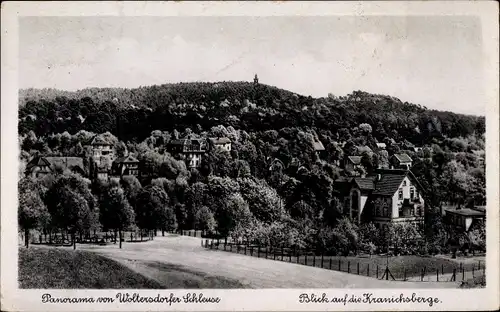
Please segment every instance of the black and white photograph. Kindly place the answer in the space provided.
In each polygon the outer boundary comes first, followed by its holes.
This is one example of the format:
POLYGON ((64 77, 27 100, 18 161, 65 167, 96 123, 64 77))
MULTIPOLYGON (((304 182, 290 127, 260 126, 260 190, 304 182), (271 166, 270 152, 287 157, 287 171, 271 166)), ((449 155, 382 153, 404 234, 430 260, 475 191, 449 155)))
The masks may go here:
MULTIPOLYGON (((13 153, 9 181, 16 197, 11 209, 9 224, 17 230, 8 240, 15 246, 18 291, 43 290, 39 303, 63 302, 48 290, 154 290, 166 298, 172 289, 188 291, 188 301, 212 305, 224 298, 201 290, 310 289, 295 300, 306 304, 326 295, 313 289, 356 289, 389 290, 420 289, 434 295, 450 290, 469 292, 488 289, 487 275, 498 274, 498 263, 487 260, 490 253, 498 254, 498 245, 487 244, 490 237, 498 243, 498 222, 495 231, 487 231, 488 218, 498 218, 498 184, 495 193, 487 192, 487 176, 498 176, 498 164, 489 164, 488 148, 499 144, 489 138, 487 115, 498 111, 498 99, 491 99, 491 82, 486 73, 494 63, 498 69, 498 56, 487 56, 482 18, 472 15, 438 15, 364 14, 355 11, 350 15, 177 15, 30 15, 17 17, 17 83, 12 132, 2 132, 2 137, 16 136, 10 151, 2 146, 2 154, 13 153)), ((410 291, 403 294, 413 301, 416 295, 410 291)), ((115 296, 134 297, 133 291, 115 296)))

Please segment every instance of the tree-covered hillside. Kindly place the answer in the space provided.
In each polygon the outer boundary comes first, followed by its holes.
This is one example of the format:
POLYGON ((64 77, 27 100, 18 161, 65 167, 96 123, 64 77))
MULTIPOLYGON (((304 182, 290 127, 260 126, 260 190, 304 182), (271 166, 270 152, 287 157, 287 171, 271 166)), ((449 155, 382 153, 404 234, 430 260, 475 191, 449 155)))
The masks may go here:
POLYGON ((189 128, 207 130, 220 124, 247 131, 277 130, 288 127, 308 127, 323 136, 329 136, 335 139, 342 128, 352 131, 361 123, 369 123, 373 128, 373 138, 382 141, 389 139, 400 141, 405 140, 418 145, 432 142, 433 138, 441 139, 445 137, 452 138, 485 133, 485 117, 466 116, 449 112, 435 111, 388 96, 370 94, 358 91, 343 97, 330 96, 325 98, 306 97, 284 90, 262 84, 243 82, 220 82, 216 83, 184 83, 126 89, 95 88, 72 92, 49 89, 29 89, 20 91, 19 130, 22 135, 33 129, 36 135, 65 132, 74 133, 83 130, 99 133, 109 131, 123 140, 141 141, 154 130, 168 130, 189 128))

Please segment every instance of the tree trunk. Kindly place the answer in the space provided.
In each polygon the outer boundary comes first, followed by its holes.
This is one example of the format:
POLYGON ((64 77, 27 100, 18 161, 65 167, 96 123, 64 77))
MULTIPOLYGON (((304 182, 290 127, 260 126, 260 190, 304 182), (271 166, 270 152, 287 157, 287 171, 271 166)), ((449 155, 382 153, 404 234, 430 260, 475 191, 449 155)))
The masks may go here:
POLYGON ((25 247, 28 248, 29 246, 29 229, 26 228, 25 231, 25 247))
POLYGON ((120 228, 119 230, 119 247, 121 250, 122 246, 122 232, 120 228))
POLYGON ((76 249, 76 245, 75 232, 72 232, 73 249, 75 250, 76 249))

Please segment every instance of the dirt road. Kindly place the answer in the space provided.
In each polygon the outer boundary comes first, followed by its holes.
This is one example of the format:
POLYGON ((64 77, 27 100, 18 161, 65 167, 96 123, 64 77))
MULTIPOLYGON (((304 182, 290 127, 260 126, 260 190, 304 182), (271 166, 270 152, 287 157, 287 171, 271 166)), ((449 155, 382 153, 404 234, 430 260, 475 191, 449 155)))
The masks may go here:
POLYGON ((220 251, 208 250, 202 247, 200 239, 182 236, 169 235, 164 237, 156 237, 153 241, 141 243, 124 243, 121 251, 117 245, 100 246, 78 245, 77 249, 92 251, 113 259, 150 278, 161 279, 162 270, 168 270, 169 265, 181 266, 189 270, 196 271, 211 276, 220 276, 238 281, 249 288, 456 288, 458 283, 406 282, 385 281, 362 276, 301 265, 258 258, 220 251))

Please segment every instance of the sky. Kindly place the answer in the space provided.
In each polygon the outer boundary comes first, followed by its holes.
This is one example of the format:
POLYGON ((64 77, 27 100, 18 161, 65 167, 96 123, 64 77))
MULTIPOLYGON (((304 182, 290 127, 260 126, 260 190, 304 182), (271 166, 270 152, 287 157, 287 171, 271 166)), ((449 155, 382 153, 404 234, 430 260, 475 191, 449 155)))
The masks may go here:
POLYGON ((90 87, 135 87, 168 83, 196 81, 252 81, 254 74, 258 74, 260 82, 292 91, 306 96, 323 97, 331 93, 338 96, 343 96, 357 90, 394 96, 402 100, 436 109, 485 116, 486 108, 483 86, 484 66, 481 24, 479 18, 454 16, 364 16, 224 17, 205 16, 201 17, 23 17, 19 19, 19 88, 51 88, 74 90, 90 87))

